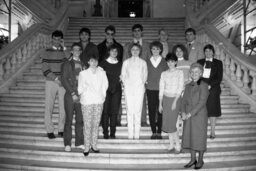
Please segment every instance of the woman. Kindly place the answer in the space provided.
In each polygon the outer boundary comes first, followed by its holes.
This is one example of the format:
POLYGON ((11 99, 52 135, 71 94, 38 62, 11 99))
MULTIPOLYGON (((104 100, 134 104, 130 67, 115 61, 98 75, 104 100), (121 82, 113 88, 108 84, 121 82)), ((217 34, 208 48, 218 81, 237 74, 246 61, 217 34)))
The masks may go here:
POLYGON ((204 68, 203 79, 207 84, 208 82, 208 88, 210 93, 208 99, 207 104, 208 116, 210 120, 211 130, 210 134, 210 138, 213 139, 216 137, 215 133, 216 117, 220 117, 221 115, 221 110, 220 97, 221 89, 220 85, 222 80, 223 74, 223 66, 221 61, 214 58, 215 52, 214 48, 211 44, 207 44, 204 48, 205 59, 198 60, 198 63, 202 65, 204 68))
POLYGON ((139 139, 140 130, 142 106, 145 89, 145 85, 147 78, 148 73, 147 69, 147 65, 145 61, 139 57, 141 53, 141 46, 138 44, 132 44, 132 45, 129 51, 131 52, 131 57, 125 60, 122 67, 121 76, 122 81, 124 86, 124 90, 126 103, 127 114, 128 124, 128 138, 131 139, 139 139))
POLYGON ((206 104, 209 93, 207 83, 203 82, 201 78, 203 71, 203 67, 197 63, 193 63, 190 68, 190 74, 192 81, 188 84, 186 86, 184 94, 182 100, 181 110, 182 114, 182 118, 184 121, 183 133, 182 138, 182 147, 184 151, 188 150, 190 152, 191 158, 190 162, 183 167, 189 168, 195 165, 195 169, 201 169, 204 163, 203 156, 206 150, 207 130, 207 109, 206 104), (199 154, 198 160, 196 160, 196 155, 197 151, 199 154))
POLYGON ((148 108, 149 118, 152 134, 151 139, 162 139, 161 133, 162 121, 162 114, 158 112, 159 101, 159 97, 158 99, 159 93, 159 83, 160 77, 162 72, 168 69, 168 68, 167 64, 165 60, 161 55, 161 54, 163 50, 163 46, 159 41, 155 41, 150 44, 150 47, 152 56, 148 58, 147 63, 148 72, 147 83, 147 90, 146 90, 148 102, 148 108))
POLYGON ((192 63, 192 62, 188 60, 188 54, 187 50, 185 46, 181 44, 178 44, 174 46, 172 50, 172 53, 176 55, 178 59, 177 68, 182 70, 184 74, 184 83, 186 84, 190 82, 191 81, 189 76, 189 72, 190 66, 192 63))
POLYGON ((119 48, 117 45, 113 44, 108 48, 107 53, 108 58, 104 60, 100 63, 100 65, 105 71, 107 75, 109 86, 107 90, 106 99, 104 103, 103 113, 102 118, 102 125, 103 129, 104 139, 108 139, 109 137, 109 133, 108 128, 110 124, 110 137, 111 139, 115 139, 116 128, 117 124, 117 116, 118 116, 121 99, 122 90, 121 87, 120 79, 122 64, 120 61, 118 61, 117 57, 119 53, 118 48, 119 48))
POLYGON ((178 116, 180 109, 180 100, 181 94, 183 90, 184 84, 184 76, 183 71, 177 69, 176 66, 177 62, 177 58, 174 54, 170 53, 168 53, 165 59, 166 59, 169 69, 161 74, 161 76, 159 84, 159 112, 163 113, 163 118, 162 129, 163 131, 168 133, 169 137, 170 145, 169 150, 175 149, 175 153, 179 153, 181 149, 180 145, 179 136, 176 125, 178 116))
POLYGON ((85 70, 80 72, 78 79, 78 93, 80 96, 80 102, 82 106, 82 110, 84 126, 84 143, 85 149, 83 153, 85 157, 89 155, 90 146, 93 152, 99 153, 97 146, 98 132, 99 124, 101 117, 103 108, 103 104, 105 100, 106 95, 106 91, 108 87, 108 82, 107 77, 105 72, 102 68, 98 67, 98 59, 92 55, 88 60, 89 68, 85 70))

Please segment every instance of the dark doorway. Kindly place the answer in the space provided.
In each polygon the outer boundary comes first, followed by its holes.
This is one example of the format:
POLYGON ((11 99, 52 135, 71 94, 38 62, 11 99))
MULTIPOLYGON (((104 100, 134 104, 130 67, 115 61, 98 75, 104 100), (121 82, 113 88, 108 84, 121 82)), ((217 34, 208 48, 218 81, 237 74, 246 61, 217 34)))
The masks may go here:
POLYGON ((143 17, 143 0, 118 0, 118 16, 121 17, 143 17))

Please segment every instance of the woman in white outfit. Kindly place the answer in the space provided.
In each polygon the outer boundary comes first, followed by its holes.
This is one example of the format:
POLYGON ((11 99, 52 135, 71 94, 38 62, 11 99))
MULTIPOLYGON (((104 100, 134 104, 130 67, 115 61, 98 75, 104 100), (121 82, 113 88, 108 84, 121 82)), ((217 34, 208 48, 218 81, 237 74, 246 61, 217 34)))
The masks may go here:
POLYGON ((141 52, 141 46, 138 44, 133 44, 131 47, 130 51, 131 53, 131 57, 125 60, 123 63, 121 74, 121 78, 124 86, 124 90, 126 103, 128 127, 128 138, 131 139, 139 139, 140 130, 142 106, 145 89, 145 85, 147 78, 148 71, 147 70, 147 65, 145 61, 139 57, 141 52))

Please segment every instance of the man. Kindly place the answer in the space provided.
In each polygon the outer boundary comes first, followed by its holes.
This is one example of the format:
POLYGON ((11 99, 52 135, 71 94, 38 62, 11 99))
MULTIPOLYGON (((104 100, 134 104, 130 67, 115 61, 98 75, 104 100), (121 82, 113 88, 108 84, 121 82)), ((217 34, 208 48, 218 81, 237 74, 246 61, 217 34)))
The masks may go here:
POLYGON ((170 53, 172 50, 172 44, 168 42, 168 34, 167 30, 166 30, 162 28, 162 30, 161 28, 158 32, 159 38, 160 43, 163 45, 162 57, 165 58, 169 51, 170 53))
MULTIPOLYGON (((141 55, 140 53, 140 58, 146 60, 146 59, 151 57, 151 55, 149 47, 149 43, 144 40, 143 39, 143 26, 140 24, 135 24, 134 26, 133 24, 132 30, 133 36, 133 40, 125 45, 124 47, 124 51, 123 60, 127 59, 131 57, 129 50, 134 43, 139 43, 142 48, 141 55)), ((144 126, 148 126, 147 122, 146 105, 145 94, 144 96, 143 105, 141 117, 141 125, 144 126)))
POLYGON ((49 139, 53 139, 55 138, 54 131, 54 126, 52 120, 52 114, 54 106, 55 99, 58 92, 59 108, 59 114, 58 131, 58 135, 63 138, 64 125, 65 121, 64 100, 65 89, 62 86, 60 81, 61 71, 61 66, 64 61, 66 57, 65 50, 67 49, 64 47, 63 34, 61 31, 57 30, 52 33, 52 46, 50 49, 46 49, 44 53, 41 55, 42 61, 42 67, 43 75, 44 75, 46 79, 45 84, 45 125, 47 133, 47 135, 49 139))
POLYGON ((122 45, 117 42, 114 38, 116 31, 114 26, 112 25, 110 25, 105 28, 105 40, 99 44, 97 45, 99 53, 99 63, 102 63, 100 62, 108 57, 107 50, 109 46, 110 48, 110 45, 114 45, 113 44, 117 46, 118 48, 118 55, 117 57, 118 61, 122 62, 123 58, 123 49, 122 45))
POLYGON ((81 70, 82 72, 82 64, 80 60, 80 56, 82 47, 78 43, 74 43, 71 48, 71 58, 66 60, 63 64, 62 67, 62 73, 61 80, 62 84, 66 91, 64 98, 65 109, 66 115, 64 130, 64 141, 65 151, 70 152, 71 150, 72 128, 73 115, 75 114, 75 147, 84 149, 83 122, 83 118, 81 108, 81 106, 77 89, 78 83, 78 76, 80 72, 81 70))
POLYGON ((188 28, 185 32, 185 37, 187 42, 186 45, 185 45, 188 51, 189 55, 188 59, 193 63, 198 61, 196 60, 202 59, 204 58, 203 49, 203 45, 199 42, 195 40, 196 38, 196 31, 192 28, 188 28))
POLYGON ((88 66, 89 57, 94 56, 97 58, 99 58, 99 54, 97 46, 94 43, 90 42, 91 34, 91 33, 90 29, 83 27, 85 28, 81 28, 79 32, 79 37, 80 41, 79 43, 82 48, 82 52, 80 56, 80 59, 83 65, 83 67, 88 68, 89 64, 88 66))

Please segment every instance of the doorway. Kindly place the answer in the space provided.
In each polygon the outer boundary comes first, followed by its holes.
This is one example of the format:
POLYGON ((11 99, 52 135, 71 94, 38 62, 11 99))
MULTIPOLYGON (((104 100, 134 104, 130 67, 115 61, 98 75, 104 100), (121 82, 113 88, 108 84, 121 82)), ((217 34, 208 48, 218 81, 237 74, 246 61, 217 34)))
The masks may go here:
POLYGON ((143 0, 118 0, 118 17, 125 17, 138 18, 143 17, 143 0))

